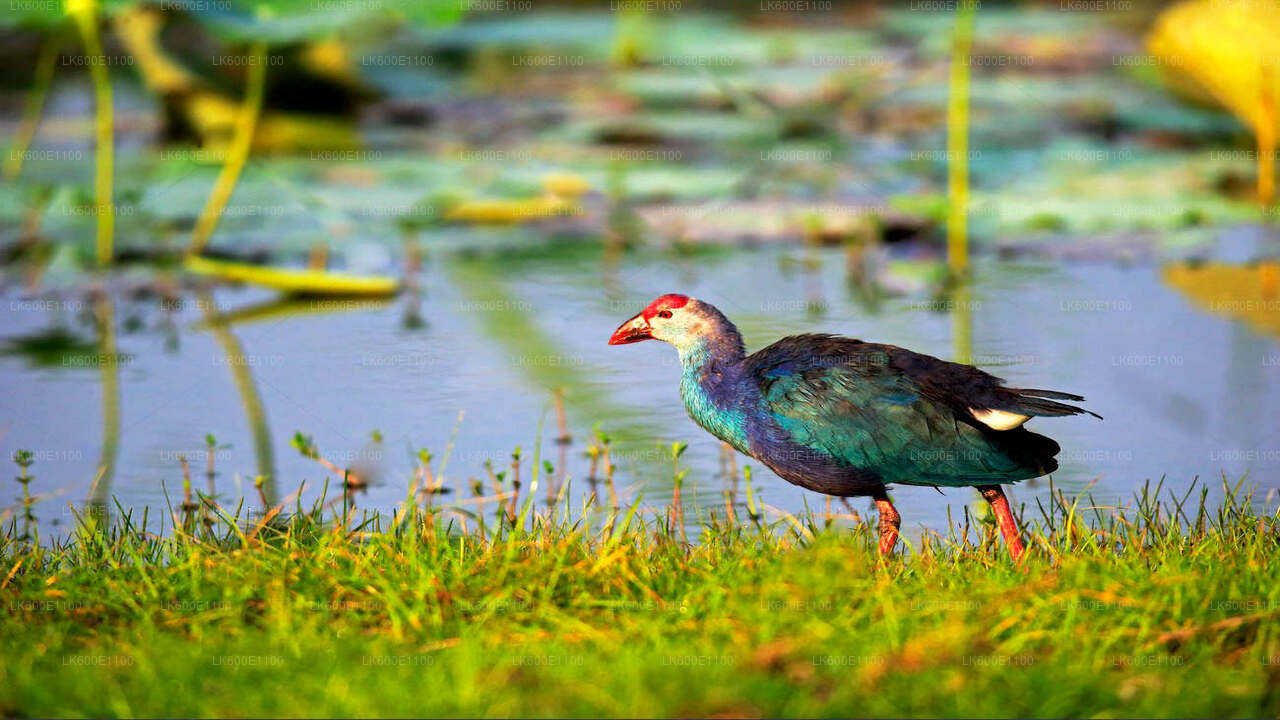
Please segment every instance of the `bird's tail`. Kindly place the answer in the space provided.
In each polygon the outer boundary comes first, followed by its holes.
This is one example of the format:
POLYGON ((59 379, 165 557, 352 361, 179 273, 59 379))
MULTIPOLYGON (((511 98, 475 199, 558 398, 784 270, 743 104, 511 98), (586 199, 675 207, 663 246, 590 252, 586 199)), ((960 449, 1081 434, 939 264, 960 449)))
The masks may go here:
POLYGON ((1055 457, 1060 450, 1059 444, 1049 437, 1035 433, 1020 427, 1014 430, 986 433, 988 440, 1013 461, 1033 472, 1029 477, 1036 477, 1050 473, 1058 468, 1058 463, 1055 457))
POLYGON ((1008 392, 1012 397, 1008 398, 1012 405, 1008 410, 1027 415, 1053 417, 1086 414, 1102 419, 1100 415, 1084 408, 1057 401, 1066 400, 1081 402, 1086 399, 1082 396, 1062 392, 1038 389, 1024 389, 1008 388, 1008 392))

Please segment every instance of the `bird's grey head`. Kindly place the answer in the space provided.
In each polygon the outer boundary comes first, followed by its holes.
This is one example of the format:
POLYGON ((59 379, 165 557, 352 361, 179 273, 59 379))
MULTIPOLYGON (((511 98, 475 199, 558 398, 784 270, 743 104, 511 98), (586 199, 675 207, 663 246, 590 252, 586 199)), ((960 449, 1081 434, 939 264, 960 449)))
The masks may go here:
POLYGON ((610 339, 608 344, 625 344, 651 339, 661 340, 674 346, 682 352, 700 344, 725 342, 741 347, 741 340, 734 326, 717 308, 706 302, 681 294, 666 294, 657 298, 637 314, 619 326, 610 339))

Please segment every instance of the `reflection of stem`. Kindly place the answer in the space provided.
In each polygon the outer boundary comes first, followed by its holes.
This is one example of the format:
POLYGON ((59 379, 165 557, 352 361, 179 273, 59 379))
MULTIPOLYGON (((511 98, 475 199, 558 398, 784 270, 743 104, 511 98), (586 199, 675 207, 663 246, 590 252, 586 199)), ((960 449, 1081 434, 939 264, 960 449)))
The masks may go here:
POLYGON ((230 148, 213 189, 194 230, 187 254, 196 255, 204 249, 234 191, 241 173, 249 155, 256 125, 261 108, 265 81, 266 43, 258 40, 251 48, 251 64, 248 70, 246 94, 239 116, 230 148))
POLYGON ((807 293, 806 311, 810 316, 821 315, 821 310, 825 305, 823 294, 821 277, 822 267, 822 261, 815 244, 807 244, 804 250, 805 256, 802 265, 802 270, 807 293))
POLYGON ((954 362, 968 364, 972 363, 973 327, 971 286, 967 280, 962 279, 956 285, 952 293, 952 328, 954 347, 954 362))
POLYGON ((1260 203, 1265 206, 1271 204, 1275 194, 1275 162, 1277 117, 1276 112, 1276 90, 1272 83, 1268 83, 1268 67, 1260 68, 1263 75, 1260 85, 1262 94, 1261 103, 1261 120, 1258 124, 1256 133, 1257 153, 1257 171, 1258 175, 1257 190, 1260 203))
POLYGON ((963 274, 967 269, 967 213, 969 188, 968 165, 969 60, 973 33, 976 2, 964 0, 958 4, 953 38, 947 120, 948 132, 948 195, 949 199, 947 236, 948 248, 948 263, 953 274, 963 274))
POLYGON ((618 498, 613 480, 614 473, 616 466, 612 463, 609 452, 609 445, 605 444, 603 448, 603 458, 606 477, 605 477, 611 508, 616 510, 620 507, 618 498))
POLYGON ((267 420, 260 396, 252 377, 247 359, 240 343, 224 321, 217 319, 217 311, 212 295, 205 289, 201 294, 206 322, 223 349, 253 435, 258 475, 264 478, 263 483, 259 490, 266 503, 265 509, 276 504, 276 488, 273 452, 267 420))
POLYGON ((35 135, 55 69, 55 65, 59 52, 59 37, 55 32, 44 39, 35 68, 33 84, 28 94, 20 127, 4 164, 4 174, 7 180, 15 180, 20 173, 26 154, 35 135))
POLYGON ((405 231, 403 242, 405 256, 404 285, 406 291, 405 308, 402 324, 407 329, 414 329, 421 328, 424 323, 421 312, 421 290, 418 276, 422 266, 422 249, 417 236, 417 231, 405 231))
POLYGON ((555 442, 562 445, 566 445, 572 441, 572 437, 569 432, 568 429, 563 397, 564 393, 563 388, 556 388, 552 393, 556 414, 558 433, 555 442))
MULTIPOLYGON (((504 283, 509 276, 482 262, 463 260, 448 263, 444 266, 450 273, 453 284, 481 309, 477 317, 481 330, 516 358, 558 358, 558 344, 542 332, 526 309, 527 305, 509 293, 504 283)), ((598 390, 599 385, 591 375, 590 368, 577 366, 570 368, 560 362, 520 362, 519 367, 532 382, 546 388, 565 388, 564 403, 579 417, 590 417, 611 425, 610 433, 623 442, 649 441, 662 435, 660 426, 646 421, 630 410, 614 403, 608 395, 598 390)))
POLYGON ((105 266, 111 262, 113 255, 114 209, 112 202, 113 166, 113 122, 112 95, 108 73, 98 31, 97 2, 84 2, 79 5, 72 14, 82 39, 95 95, 95 197, 97 217, 96 255, 99 266, 105 266))
POLYGON ((109 297, 105 294, 95 303, 99 332, 98 360, 102 390, 103 437, 98 467, 98 476, 89 499, 90 505, 97 508, 105 508, 109 494, 119 443, 120 421, 120 399, 117 354, 114 327, 113 306, 109 297))
POLYGON ((623 242, 611 238, 605 243, 601 260, 601 280, 604 291, 609 300, 614 301, 621 299, 621 285, 619 275, 624 249, 623 242))

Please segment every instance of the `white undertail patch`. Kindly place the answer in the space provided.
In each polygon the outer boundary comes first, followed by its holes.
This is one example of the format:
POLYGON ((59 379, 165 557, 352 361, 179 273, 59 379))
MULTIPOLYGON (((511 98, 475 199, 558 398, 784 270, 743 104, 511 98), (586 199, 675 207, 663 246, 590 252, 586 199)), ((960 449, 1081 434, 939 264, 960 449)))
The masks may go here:
POLYGON ((970 413, 978 421, 995 430, 1009 430, 1020 426, 1028 420, 1029 416, 1014 413, 1006 411, 990 409, 969 408, 970 413))

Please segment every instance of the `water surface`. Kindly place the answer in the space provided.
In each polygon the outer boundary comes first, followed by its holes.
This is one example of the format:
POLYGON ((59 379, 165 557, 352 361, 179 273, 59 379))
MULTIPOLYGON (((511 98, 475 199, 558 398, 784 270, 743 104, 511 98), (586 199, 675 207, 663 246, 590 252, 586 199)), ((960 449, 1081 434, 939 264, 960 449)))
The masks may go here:
MULTIPOLYGON (((215 489, 231 504, 242 495, 255 505, 254 476, 269 470, 280 498, 307 482, 304 498, 316 497, 327 473, 289 444, 296 430, 309 435, 326 458, 376 478, 356 504, 388 512, 405 497, 417 448, 448 456, 445 484, 470 496, 470 478, 483 478, 486 459, 502 470, 519 445, 526 479, 539 423, 545 421, 542 455, 585 492, 586 445, 595 424, 616 438, 617 479, 625 501, 643 491, 646 504, 665 504, 671 493, 669 443, 687 441, 690 494, 705 511, 720 506, 725 485, 720 445, 686 418, 677 390, 679 371, 673 349, 657 342, 612 348, 604 343, 615 326, 660 293, 680 291, 709 300, 740 324, 750 351, 792 332, 826 331, 903 346, 949 359, 965 352, 963 325, 971 325, 971 360, 1012 384, 1077 392, 1104 418, 1035 419, 1030 427, 1058 439, 1063 449, 1053 483, 1070 494, 1090 489, 1100 504, 1124 501, 1146 481, 1165 478, 1166 487, 1185 489, 1197 475, 1214 486, 1245 477, 1265 494, 1280 487, 1275 408, 1280 407, 1280 346, 1238 321, 1204 310, 1164 283, 1157 266, 979 259, 970 299, 936 299, 906 271, 890 277, 899 294, 872 300, 849 285, 842 250, 771 246, 683 254, 649 251, 621 254, 576 241, 474 255, 438 253, 415 278, 423 291, 384 303, 297 301, 281 305, 269 292, 225 287, 205 296, 189 291, 167 307, 153 297, 127 298, 124 279, 114 283, 110 307, 118 361, 118 430, 104 423, 104 381, 90 298, 53 300, 12 288, 4 296, 0 377, 6 396, 0 415, 0 450, 35 450, 35 491, 52 496, 38 506, 42 518, 63 525, 94 491, 130 507, 162 508, 181 494, 180 455, 191 460, 194 485, 205 489, 206 433, 217 438, 215 489), (15 344, 59 329, 81 338, 88 348, 80 356, 57 355, 43 363, 15 351, 15 344), (559 446, 552 394, 562 389, 571 443, 559 446), (105 447, 115 464, 94 490, 105 447)), ((977 496, 970 491, 902 487, 893 492, 908 527, 939 527, 977 496)), ((794 513, 826 502, 757 468, 756 483, 765 503, 794 513)), ((1015 487, 1016 502, 1046 501, 1050 484, 1042 479, 1015 487)))

